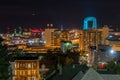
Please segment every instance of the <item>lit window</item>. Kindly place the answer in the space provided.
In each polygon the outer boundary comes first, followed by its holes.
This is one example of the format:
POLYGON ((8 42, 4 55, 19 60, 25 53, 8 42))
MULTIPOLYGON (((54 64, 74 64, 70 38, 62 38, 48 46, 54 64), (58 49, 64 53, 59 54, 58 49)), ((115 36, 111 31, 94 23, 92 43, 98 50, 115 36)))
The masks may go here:
POLYGON ((15 68, 17 68, 16 64, 17 65, 15 62, 15 68))
POLYGON ((28 77, 28 80, 31 80, 31 77, 28 77))
POLYGON ((36 70, 32 70, 32 75, 35 75, 36 74, 36 70))
POLYGON ((16 67, 19 68, 19 64, 20 63, 16 64, 16 67))
POLYGON ((14 71, 14 74, 17 75, 17 71, 14 71))
POLYGON ((22 75, 22 71, 20 71, 20 75, 22 75))
POLYGON ((31 68, 31 64, 29 62, 28 67, 29 68, 31 68))
POLYGON ((31 73, 29 69, 28 71, 28 75, 31 75, 31 73))
POLYGON ((23 75, 25 75, 25 71, 23 71, 23 75))
POLYGON ((34 70, 34 76, 36 74, 36 70, 34 70))
POLYGON ((16 71, 17 75, 20 75, 20 71, 18 70, 16 71))
POLYGON ((21 68, 22 66, 21 62, 20 64, 19 64, 21 68))

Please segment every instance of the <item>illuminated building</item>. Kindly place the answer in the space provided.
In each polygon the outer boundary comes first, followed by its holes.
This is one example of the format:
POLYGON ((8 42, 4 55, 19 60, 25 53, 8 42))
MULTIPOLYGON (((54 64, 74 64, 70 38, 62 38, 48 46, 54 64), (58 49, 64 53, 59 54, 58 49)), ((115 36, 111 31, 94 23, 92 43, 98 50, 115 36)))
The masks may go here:
POLYGON ((30 37, 31 33, 31 31, 23 31, 23 33, 22 37, 26 39, 30 37))
POLYGON ((84 31, 83 30, 83 34, 80 34, 84 36, 82 36, 83 38, 83 50, 85 51, 89 51, 89 46, 96 46, 96 50, 99 44, 101 44, 101 36, 102 36, 100 31, 99 31, 96 29, 90 29, 92 30, 84 31))
POLYGON ((83 29, 86 30, 90 29, 88 27, 88 25, 89 27, 88 22, 91 21, 93 22, 92 27, 93 28, 97 28, 97 21, 95 17, 88 17, 84 19, 84 25, 83 29))
POLYGON ((45 40, 46 42, 45 47, 54 47, 54 31, 57 29, 53 28, 46 28, 45 31, 45 35, 44 33, 45 40))
POLYGON ((56 46, 60 47, 61 41, 67 41, 68 39, 68 31, 66 30, 55 30, 54 33, 54 46, 58 47, 56 46))
POLYGON ((101 36, 102 40, 101 40, 103 45, 110 45, 111 46, 113 50, 118 51, 120 51, 120 32, 117 32, 112 29, 110 29, 106 24, 103 28, 97 29, 102 32, 102 38, 101 36))
POLYGON ((5 42, 9 45, 19 45, 23 44, 31 46, 35 46, 44 45, 45 44, 44 35, 43 37, 44 33, 44 30, 38 29, 24 29, 22 32, 22 30, 19 26, 19 30, 18 34, 16 29, 14 29, 14 33, 12 33, 8 35, 3 36, 3 38, 7 41, 5 42))
POLYGON ((22 45, 18 45, 17 48, 20 49, 26 49, 28 47, 26 45, 20 44, 22 45))
POLYGON ((55 47, 59 48, 58 47, 60 48, 61 42, 62 40, 67 41, 68 39, 68 31, 66 30, 57 30, 53 28, 49 28, 45 29, 45 40, 46 42, 45 47, 57 48, 55 47))
POLYGON ((13 70, 14 73, 13 80, 40 80, 40 76, 39 71, 40 70, 39 67, 39 60, 15 60, 14 65, 14 70, 13 68, 14 72, 13 70))
POLYGON ((108 40, 107 40, 109 33, 110 30, 108 26, 106 25, 102 26, 104 27, 98 29, 98 31, 101 31, 102 33, 101 40, 102 38, 101 43, 101 44, 106 45, 108 45, 108 40))
POLYGON ((68 49, 69 51, 72 47, 72 45, 71 41, 61 41, 61 49, 63 52, 64 54, 68 49))
POLYGON ((112 50, 119 51, 120 51, 120 32, 110 31, 108 37, 108 42, 111 47, 112 45, 112 50))
POLYGON ((88 53, 88 59, 90 62, 91 63, 93 59, 93 51, 98 49, 98 45, 101 44, 101 38, 102 34, 101 36, 101 31, 98 31, 98 29, 94 29, 84 30, 74 30, 76 29, 69 31, 69 40, 72 42, 73 48, 77 49, 81 51, 86 51, 84 52, 88 53))
POLYGON ((84 51, 89 52, 89 46, 98 46, 98 44, 101 44, 101 32, 96 29, 90 29, 88 30, 73 30, 69 31, 69 40, 72 42, 73 46, 74 47, 79 49, 80 50, 84 51))
POLYGON ((17 46, 15 45, 8 45, 8 49, 9 51, 13 51, 17 49, 17 46))
POLYGON ((44 35, 44 31, 39 29, 32 29, 31 32, 31 34, 28 41, 29 45, 45 45, 45 41, 43 35, 44 35))
POLYGON ((82 42, 80 40, 81 38, 80 37, 81 35, 80 30, 74 29, 72 31, 71 29, 68 33, 70 34, 68 34, 68 38, 72 43, 74 48, 80 48, 80 44, 78 43, 82 42))

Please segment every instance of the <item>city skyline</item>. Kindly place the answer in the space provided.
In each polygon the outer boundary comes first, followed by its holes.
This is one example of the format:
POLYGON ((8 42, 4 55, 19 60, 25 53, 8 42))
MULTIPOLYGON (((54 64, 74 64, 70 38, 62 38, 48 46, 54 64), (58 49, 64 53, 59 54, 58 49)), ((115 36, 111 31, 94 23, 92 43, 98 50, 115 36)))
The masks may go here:
POLYGON ((0 80, 79 80, 97 80, 107 80, 111 79, 112 80, 116 80, 120 79, 120 21, 120 12, 119 5, 120 1, 106 0, 1 0, 0 3, 0 80))

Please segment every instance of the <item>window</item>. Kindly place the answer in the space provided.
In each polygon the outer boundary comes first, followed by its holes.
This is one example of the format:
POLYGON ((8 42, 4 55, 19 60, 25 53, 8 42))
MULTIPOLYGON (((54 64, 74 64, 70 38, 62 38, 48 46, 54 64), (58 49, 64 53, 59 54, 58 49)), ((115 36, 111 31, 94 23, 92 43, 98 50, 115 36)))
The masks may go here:
POLYGON ((22 71, 20 71, 20 75, 22 75, 22 71))
POLYGON ((23 68, 25 68, 25 63, 23 63, 23 68))
POLYGON ((34 75, 36 75, 36 70, 33 70, 32 73, 34 75))
POLYGON ((31 64, 29 62, 28 67, 29 68, 31 68, 31 64))
POLYGON ((29 69, 28 71, 28 75, 31 75, 31 73, 29 69))
POLYGON ((19 64, 20 66, 19 62, 17 65, 16 63, 16 67, 19 68, 19 64))
POLYGON ((19 67, 22 67, 22 63, 18 64, 21 66, 19 67))
POLYGON ((35 62, 33 65, 34 68, 37 66, 35 62))
POLYGON ((15 69, 14 74, 15 75, 17 75, 17 71, 15 69))
POLYGON ((15 63, 14 67, 17 68, 17 63, 15 63))
POLYGON ((25 71, 23 71, 23 75, 25 75, 25 71))
POLYGON ((27 80, 31 80, 31 76, 30 78, 29 76, 27 80))

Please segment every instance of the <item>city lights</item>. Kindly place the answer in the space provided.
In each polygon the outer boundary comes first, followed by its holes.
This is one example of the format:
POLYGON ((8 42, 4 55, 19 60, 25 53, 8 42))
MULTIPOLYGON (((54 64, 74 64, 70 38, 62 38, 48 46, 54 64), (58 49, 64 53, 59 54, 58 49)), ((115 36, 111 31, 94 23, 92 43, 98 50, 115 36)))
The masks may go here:
POLYGON ((0 3, 0 80, 120 80, 120 0, 1 0, 0 3))
MULTIPOLYGON (((84 30, 75 29, 67 30, 58 30, 58 29, 51 27, 54 26, 51 24, 47 25, 52 28, 38 29, 30 29, 23 30, 25 29, 19 28, 18 31, 16 27, 15 32, 11 33, 8 34, 8 33, 2 35, 2 36, 5 40, 4 42, 10 47, 7 49, 12 51, 8 52, 12 54, 15 50, 19 50, 18 52, 23 54, 17 54, 17 57, 24 57, 26 58, 22 58, 20 61, 24 60, 23 64, 16 62, 20 65, 16 65, 16 64, 13 66, 21 68, 26 67, 27 72, 27 76, 24 70, 19 70, 19 75, 16 68, 14 70, 15 74, 13 77, 17 79, 22 79, 23 74, 27 78, 25 79, 29 79, 29 74, 31 79, 37 80, 39 74, 42 75, 40 74, 44 75, 41 72, 42 69, 39 70, 40 66, 36 67, 36 70, 33 70, 34 63, 30 61, 29 63, 26 63, 26 60, 23 59, 33 59, 31 58, 32 57, 28 58, 29 54, 33 54, 31 56, 39 57, 36 60, 43 61, 40 65, 44 62, 49 62, 46 60, 44 61, 44 59, 46 59, 49 57, 57 57, 58 59, 58 54, 65 55, 64 58, 69 57, 71 61, 67 61, 72 63, 72 61, 76 60, 76 63, 85 64, 89 67, 90 67, 94 66, 92 65, 99 66, 99 68, 104 69, 106 66, 106 64, 104 63, 99 64, 99 62, 103 61, 104 62, 114 60, 115 56, 117 58, 115 54, 116 49, 119 49, 119 45, 117 41, 117 43, 114 43, 114 41, 110 42, 109 40, 113 39, 114 35, 110 35, 109 30, 109 28, 105 26, 102 28, 95 29, 97 28, 96 18, 94 17, 86 17, 84 21, 84 30), (88 22, 90 21, 94 22, 93 23, 91 28, 88 28, 88 22), (27 68, 31 69, 32 71, 31 73, 27 68), (49 50, 50 55, 47 56, 48 52, 49 50), (14 47, 13 49, 10 45, 13 45, 14 47), (53 53, 57 56, 52 56, 53 54, 53 53), (35 74, 37 75, 32 75, 30 74, 35 74), (38 70, 40 73, 39 72, 37 73, 38 70), (107 53, 108 51, 108 55, 107 53), (106 56, 107 54, 107 58, 106 56)), ((46 72, 50 69, 48 68, 44 68, 48 70, 45 71, 46 72)), ((49 58, 52 59, 57 59, 55 58, 49 58)), ((18 59, 14 59, 15 61, 18 59)), ((39 62, 37 64, 39 65, 39 62)), ((54 63, 57 64, 59 63, 54 63)))
POLYGON ((114 50, 110 50, 110 53, 113 54, 116 52, 114 50))

